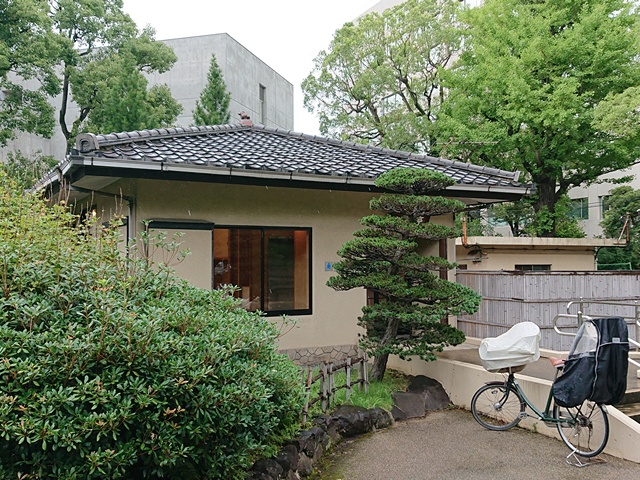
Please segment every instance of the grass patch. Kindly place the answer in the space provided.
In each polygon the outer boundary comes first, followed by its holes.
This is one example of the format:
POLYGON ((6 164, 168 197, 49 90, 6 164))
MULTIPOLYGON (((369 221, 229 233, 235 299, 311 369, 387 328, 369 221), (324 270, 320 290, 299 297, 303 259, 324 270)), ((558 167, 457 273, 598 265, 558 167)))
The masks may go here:
MULTIPOLYGON (((358 406, 369 409, 379 407, 390 411, 392 407, 392 393, 400 391, 405 391, 409 380, 407 376, 399 372, 388 369, 382 382, 375 382, 371 381, 368 389, 368 393, 358 385, 352 386, 351 394, 348 400, 346 398, 346 389, 338 389, 331 397, 331 404, 328 411, 334 410, 338 406, 345 404, 358 406)), ((334 386, 339 387, 346 384, 346 373, 342 371, 334 374, 334 386)), ((309 414, 310 418, 322 414, 320 401, 310 408, 309 414)), ((312 387, 310 399, 316 398, 320 392, 320 382, 316 382, 312 387)), ((351 377, 352 385, 358 378, 358 372, 354 369, 351 373, 351 377)))

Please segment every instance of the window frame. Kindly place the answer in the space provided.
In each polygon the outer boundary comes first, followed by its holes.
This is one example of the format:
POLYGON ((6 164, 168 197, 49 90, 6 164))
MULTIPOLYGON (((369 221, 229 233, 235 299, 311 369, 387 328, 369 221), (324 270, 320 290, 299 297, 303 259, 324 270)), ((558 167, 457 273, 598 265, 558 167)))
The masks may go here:
POLYGON ((514 264, 514 270, 519 271, 551 271, 551 264, 514 264))
POLYGON ((571 209, 568 213, 568 216, 577 220, 589 220, 589 197, 580 197, 571 199, 571 209))
POLYGON ((266 257, 265 232, 270 230, 293 231, 303 231, 307 232, 308 246, 308 276, 307 280, 308 284, 308 308, 298 309, 264 310, 265 295, 261 295, 259 311, 269 317, 287 315, 312 315, 313 285, 312 256, 312 227, 280 226, 240 225, 214 224, 212 230, 212 240, 211 244, 212 258, 211 288, 215 290, 215 278, 214 274, 215 260, 215 239, 216 229, 257 230, 260 232, 260 288, 263 293, 266 287, 266 270, 265 272, 266 257))

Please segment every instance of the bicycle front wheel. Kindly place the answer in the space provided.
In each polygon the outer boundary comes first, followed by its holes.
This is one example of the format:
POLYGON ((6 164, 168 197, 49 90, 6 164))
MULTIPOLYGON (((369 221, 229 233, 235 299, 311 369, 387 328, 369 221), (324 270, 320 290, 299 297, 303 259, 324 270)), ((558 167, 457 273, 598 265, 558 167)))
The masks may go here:
POLYGON ((587 400, 581 406, 568 408, 554 405, 553 415, 556 420, 559 434, 565 444, 577 454, 583 457, 592 457, 601 453, 605 447, 609 437, 609 424, 606 410, 602 406, 587 400))
POLYGON ((471 402, 471 410, 474 417, 477 422, 484 427, 491 430, 507 430, 518 424, 524 414, 526 406, 525 403, 517 391, 509 387, 507 383, 501 384, 487 384, 480 388, 474 395, 471 402))

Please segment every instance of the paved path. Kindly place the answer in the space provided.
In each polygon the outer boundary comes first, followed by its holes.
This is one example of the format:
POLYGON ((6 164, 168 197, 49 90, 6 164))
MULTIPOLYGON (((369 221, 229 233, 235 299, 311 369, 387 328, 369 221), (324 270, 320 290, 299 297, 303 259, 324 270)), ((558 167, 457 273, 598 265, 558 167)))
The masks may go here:
POLYGON ((505 432, 488 431, 475 422, 470 412, 463 410, 448 410, 429 413, 425 418, 396 423, 393 427, 342 444, 332 456, 318 478, 322 480, 549 480, 585 480, 640 479, 640 465, 602 454, 590 466, 579 468, 567 464, 565 460, 569 451, 561 441, 517 427, 505 432))

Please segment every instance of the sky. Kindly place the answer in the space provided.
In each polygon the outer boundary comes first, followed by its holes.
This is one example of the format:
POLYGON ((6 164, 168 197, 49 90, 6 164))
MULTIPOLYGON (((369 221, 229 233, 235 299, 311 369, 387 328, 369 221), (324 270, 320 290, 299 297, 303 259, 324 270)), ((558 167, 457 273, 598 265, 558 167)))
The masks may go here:
POLYGON ((335 31, 345 23, 353 20, 378 2, 378 0, 323 0, 316 2, 304 0, 142 0, 124 0, 124 9, 134 20, 140 29, 150 24, 156 31, 156 39, 160 40, 220 33, 227 33, 290 82, 294 85, 294 131, 312 134, 319 134, 317 118, 304 108, 300 83, 312 71, 314 59, 321 50, 328 48, 335 31))

